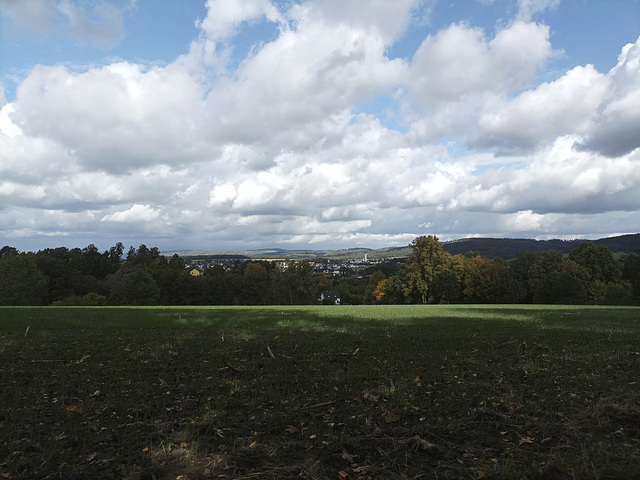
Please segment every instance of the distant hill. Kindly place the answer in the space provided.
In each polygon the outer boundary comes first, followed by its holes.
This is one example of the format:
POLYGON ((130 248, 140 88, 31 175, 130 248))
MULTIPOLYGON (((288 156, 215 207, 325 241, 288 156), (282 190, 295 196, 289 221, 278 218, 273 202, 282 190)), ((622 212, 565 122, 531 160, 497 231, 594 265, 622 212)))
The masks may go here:
MULTIPOLYGON (((476 251, 488 258, 501 257, 507 259, 514 258, 519 252, 530 251, 539 254, 545 251, 554 250, 567 255, 582 242, 592 240, 561 240, 557 239, 547 240, 521 239, 475 238, 468 238, 444 243, 443 248, 453 255, 458 254, 464 254, 471 251, 476 251)), ((613 253, 630 253, 640 249, 640 234, 632 234, 595 240, 591 241, 597 245, 606 245, 613 253)))
MULTIPOLYGON (((630 253, 640 249, 640 234, 632 234, 593 240, 551 240, 484 238, 469 238, 451 241, 443 243, 443 248, 453 255, 475 251, 488 258, 501 257, 510 260, 523 251, 532 251, 537 254, 550 250, 554 250, 567 255, 583 241, 591 241, 597 245, 606 245, 613 253, 630 253)), ((164 255, 171 256, 175 253, 184 258, 208 257, 262 259, 310 259, 327 258, 335 260, 362 260, 366 254, 369 260, 406 258, 412 253, 409 245, 399 247, 387 247, 379 249, 357 248, 334 250, 295 250, 277 249, 241 250, 237 251, 227 250, 202 250, 163 252, 164 255)))

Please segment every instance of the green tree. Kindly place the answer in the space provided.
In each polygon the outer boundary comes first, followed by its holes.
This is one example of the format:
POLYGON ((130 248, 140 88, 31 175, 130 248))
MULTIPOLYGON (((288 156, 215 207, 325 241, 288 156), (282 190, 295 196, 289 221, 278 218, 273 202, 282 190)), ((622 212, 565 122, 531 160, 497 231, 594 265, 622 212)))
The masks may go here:
POLYGON ((386 279, 387 277, 382 270, 376 270, 371 276, 368 283, 364 293, 363 300, 363 304, 373 304, 378 303, 374 294, 376 288, 381 281, 386 279))
POLYGON ((4 254, 0 257, 0 305, 42 305, 47 292, 47 278, 38 268, 35 254, 31 253, 15 253, 11 251, 4 254))
POLYGON ((165 265, 153 265, 146 269, 152 276, 158 288, 159 294, 159 303, 162 305, 197 305, 203 302, 202 278, 193 277, 186 271, 184 262, 182 258, 175 254, 165 265))
POLYGON ((81 283, 81 275, 76 269, 72 268, 71 262, 72 254, 67 248, 63 247, 52 249, 45 249, 40 251, 35 254, 38 268, 47 278, 48 288, 44 303, 49 304, 67 299, 74 295, 74 286, 81 283))
POLYGON ((622 278, 629 284, 631 293, 631 302, 635 305, 640 305, 640 248, 636 252, 626 255, 622 259, 622 278))
POLYGON ((262 261, 257 262, 246 262, 242 276, 242 303, 250 305, 254 304, 259 305, 264 305, 272 303, 273 297, 271 286, 269 263, 262 261))
POLYGON ((620 280, 622 271, 619 264, 615 259, 610 249, 604 245, 597 246, 592 242, 583 242, 568 255, 568 258, 584 268, 589 274, 591 280, 606 283, 614 283, 620 280))
POLYGON ((226 273, 224 266, 220 265, 214 265, 213 267, 208 268, 204 271, 203 280, 204 297, 203 300, 205 304, 218 305, 227 305, 232 304, 232 288, 230 274, 226 273))
POLYGON ((83 304, 89 306, 103 306, 107 304, 107 299, 104 295, 100 295, 94 292, 92 292, 87 294, 82 297, 83 304))
POLYGON ((358 305, 363 303, 363 300, 368 284, 367 280, 363 278, 358 278, 348 277, 346 278, 342 278, 336 281, 334 290, 338 291, 340 295, 340 303, 343 305, 358 305))
POLYGON ((131 247, 127 255, 127 264, 130 266, 137 266, 145 268, 149 268, 155 266, 164 266, 169 262, 164 255, 161 255, 157 247, 148 248, 145 244, 141 244, 137 250, 131 247))
POLYGON ((510 262, 509 267, 514 282, 522 288, 521 293, 517 297, 516 303, 532 303, 533 299, 533 289, 530 283, 530 277, 534 266, 537 260, 536 254, 532 251, 525 251, 516 255, 515 259, 510 262))
POLYGON ((0 258, 5 255, 12 254, 17 254, 20 252, 14 247, 9 246, 5 246, 0 249, 0 258))
POLYGON ((528 279, 533 297, 537 291, 541 289, 544 284, 552 274, 561 272, 564 259, 563 255, 553 249, 542 253, 537 258, 535 262, 531 267, 529 271, 529 275, 528 279))
POLYGON ((442 245, 436 236, 422 236, 415 239, 411 244, 412 253, 405 266, 405 275, 403 289, 405 296, 413 302, 425 304, 429 302, 431 292, 430 291, 433 280, 438 273, 449 268, 452 263, 451 255, 443 249, 442 245))
POLYGON ((472 257, 465 257, 465 268, 464 272, 463 291, 467 301, 471 303, 496 303, 500 302, 499 281, 508 271, 508 265, 504 259, 497 257, 492 259, 488 259, 483 256, 474 256, 472 257))
POLYGON ((575 276, 566 271, 558 271, 550 274, 536 291, 534 297, 535 303, 554 304, 582 304, 586 303, 588 298, 586 290, 583 283, 579 281, 575 276))
POLYGON ((129 267, 121 269, 109 278, 112 287, 108 302, 113 305, 157 305, 159 301, 160 292, 151 274, 141 267, 129 267))
POLYGON ((315 276, 314 271, 308 260, 303 260, 297 262, 291 261, 283 272, 276 270, 273 275, 274 289, 277 293, 276 297, 279 303, 292 304, 316 304, 318 299, 318 293, 319 279, 315 276))
POLYGON ((564 259, 563 255, 554 250, 541 253, 531 271, 530 281, 533 291, 533 301, 537 303, 558 304, 583 304, 587 302, 588 298, 586 286, 589 279, 589 272, 572 260, 564 259))
POLYGON ((407 303, 407 299, 404 293, 404 286, 406 282, 404 278, 404 271, 402 271, 397 274, 382 280, 377 286, 374 292, 374 296, 379 303, 387 305, 394 304, 402 304, 407 303))
POLYGON ((462 296, 460 285, 456 272, 451 269, 439 271, 434 278, 431 287, 431 294, 435 303, 457 303, 461 300, 462 296))
POLYGON ((605 245, 597 246, 591 242, 583 242, 569 254, 568 259, 573 261, 584 269, 588 274, 588 278, 585 286, 589 298, 592 303, 599 303, 603 302, 608 286, 619 283, 620 282, 622 273, 620 265, 615 259, 611 251, 605 245))

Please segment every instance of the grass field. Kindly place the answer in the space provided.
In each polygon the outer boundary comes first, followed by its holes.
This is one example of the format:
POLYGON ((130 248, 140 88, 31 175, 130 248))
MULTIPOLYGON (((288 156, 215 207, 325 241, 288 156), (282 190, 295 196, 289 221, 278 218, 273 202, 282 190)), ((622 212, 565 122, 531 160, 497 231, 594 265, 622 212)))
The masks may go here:
POLYGON ((141 480, 219 478, 259 479, 524 478, 573 479, 640 478, 640 308, 512 306, 360 306, 350 307, 185 308, 0 308, 0 478, 124 478, 141 480))

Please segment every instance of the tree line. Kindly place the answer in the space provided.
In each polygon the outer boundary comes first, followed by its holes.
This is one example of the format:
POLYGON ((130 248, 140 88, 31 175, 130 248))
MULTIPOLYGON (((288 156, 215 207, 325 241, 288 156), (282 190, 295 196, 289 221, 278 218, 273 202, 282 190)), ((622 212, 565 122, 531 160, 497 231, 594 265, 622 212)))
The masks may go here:
POLYGON ((552 304, 606 304, 619 305, 640 303, 640 251, 626 255, 617 260, 608 247, 590 242, 582 242, 566 256, 554 250, 543 252, 538 255, 530 251, 522 252, 509 262, 499 257, 490 259, 475 252, 453 255, 445 251, 436 236, 423 236, 415 239, 411 245, 412 253, 402 270, 393 276, 385 278, 378 273, 373 295, 376 302, 393 304, 402 303, 482 303, 513 304, 529 303, 552 304))
POLYGON ((617 259, 606 246, 583 242, 566 256, 552 250, 538 254, 526 250, 508 262, 499 257, 490 259, 475 252, 453 255, 444 250, 436 236, 420 236, 410 244, 412 254, 403 263, 391 262, 371 266, 357 275, 327 278, 317 274, 308 260, 287 262, 287 268, 280 268, 271 261, 238 261, 230 268, 218 265, 208 268, 199 276, 190 275, 183 259, 177 255, 167 259, 156 247, 130 247, 126 254, 122 242, 101 253, 93 244, 82 249, 61 247, 34 252, 22 252, 7 246, 0 249, 0 305, 252 305, 317 304, 321 290, 339 291, 342 304, 469 303, 514 303, 639 305, 640 301, 640 250, 617 259))

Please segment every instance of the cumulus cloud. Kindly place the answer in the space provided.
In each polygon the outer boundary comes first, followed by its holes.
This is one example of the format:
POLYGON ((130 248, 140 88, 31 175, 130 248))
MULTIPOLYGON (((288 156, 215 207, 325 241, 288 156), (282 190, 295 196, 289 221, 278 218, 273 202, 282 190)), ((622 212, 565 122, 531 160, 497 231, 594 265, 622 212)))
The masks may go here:
MULTIPOLYGON (((408 59, 389 57, 389 49, 408 29, 421 2, 315 0, 288 4, 259 0, 228 2, 209 0, 206 17, 197 23, 201 33, 184 56, 162 68, 121 61, 80 70, 61 66, 38 66, 20 83, 15 102, 0 104, 0 228, 5 236, 81 235, 85 231, 118 241, 118 235, 184 239, 194 247, 242 244, 248 246, 315 244, 381 246, 409 243, 417 234, 438 233, 442 240, 472 234, 523 234, 534 236, 595 231, 593 221, 605 232, 616 232, 638 220, 640 185, 638 137, 640 113, 639 43, 624 47, 615 68, 602 74, 591 65, 578 65, 538 85, 537 78, 555 52, 549 27, 529 20, 558 2, 520 1, 520 15, 493 33, 459 22, 428 35, 408 59), (246 56, 230 63, 234 38, 247 24, 277 25, 276 38, 255 45, 246 56), (393 130, 380 113, 364 113, 360 106, 383 98, 402 127, 393 130)), ((104 16, 69 1, 54 3, 89 41, 87 18, 110 25, 107 2, 104 16)))
POLYGON ((514 22, 490 40, 485 38, 485 32, 478 28, 472 28, 464 24, 454 24, 432 36, 427 37, 422 43, 414 56, 411 67, 411 92, 415 98, 427 103, 449 101, 475 93, 509 91, 523 87, 532 79, 537 70, 553 53, 549 39, 549 26, 532 23, 514 22))
POLYGON ((117 222, 130 223, 145 222, 157 219, 160 215, 160 211, 151 207, 150 205, 134 204, 131 208, 127 210, 114 212, 113 214, 105 215, 100 221, 107 222, 117 222))
POLYGON ((596 151, 610 157, 618 157, 626 154, 640 147, 640 97, 640 36, 634 44, 626 44, 618 58, 618 63, 607 75, 611 85, 606 97, 599 107, 596 121, 597 125, 591 134, 582 145, 583 148, 596 151))
POLYGON ((469 145, 484 148, 497 147, 503 152, 530 150, 550 138, 566 134, 587 134, 593 130, 597 110, 603 100, 609 86, 608 77, 596 71, 592 64, 585 67, 576 67, 554 82, 545 83, 532 90, 528 90, 512 100, 498 99, 485 105, 478 122, 480 133, 476 138, 470 139, 469 145))
POLYGON ((79 160, 87 165, 111 171, 123 171, 141 166, 174 161, 177 155, 183 161, 197 155, 195 133, 199 119, 198 115, 201 97, 200 85, 184 72, 170 67, 146 69, 139 65, 122 62, 95 69, 79 74, 71 72, 64 67, 37 66, 18 88, 17 95, 10 118, 29 136, 49 138, 67 146, 79 160), (65 114, 65 121, 60 121, 60 112, 65 114))
POLYGON ((208 0, 206 5, 208 13, 204 20, 198 21, 197 24, 210 40, 215 41, 229 37, 237 26, 243 22, 249 21, 264 17, 271 22, 277 22, 284 23, 282 18, 276 6, 268 0, 247 0, 240 2, 230 2, 222 0, 208 0))
POLYGON ((536 214, 559 213, 578 213, 582 214, 601 213, 614 210, 634 211, 640 208, 640 174, 636 164, 640 159, 640 150, 633 154, 615 159, 608 158, 593 152, 583 151, 574 148, 577 136, 563 136, 555 140, 553 144, 535 154, 524 168, 503 169, 489 172, 472 181, 453 199, 448 207, 452 209, 470 209, 509 213, 531 210, 536 214))
POLYGON ((478 122, 479 133, 468 140, 470 146, 480 148, 497 148, 503 153, 529 151, 561 135, 577 134, 583 136, 584 141, 577 142, 580 148, 596 151, 606 156, 615 157, 629 153, 640 146, 640 89, 640 37, 635 44, 628 44, 622 50, 616 66, 606 74, 600 73, 591 65, 575 67, 558 79, 524 92, 513 99, 499 98, 485 104, 478 122))
POLYGON ((483 30, 463 24, 454 24, 432 36, 426 38, 415 53, 411 63, 407 96, 403 98, 402 113, 411 123, 411 136, 417 141, 430 142, 448 136, 468 135, 477 129, 480 112, 488 105, 495 104, 503 96, 527 87, 534 79, 537 72, 554 53, 549 40, 549 26, 516 21, 501 30, 490 40, 483 30))
POLYGON ((276 40, 264 46, 252 56, 244 61, 236 72, 237 79, 220 81, 211 91, 207 100, 207 111, 220 113, 211 117, 210 130, 219 138, 244 143, 280 136, 291 144, 299 140, 305 145, 322 135, 326 122, 344 121, 344 116, 355 104, 389 92, 406 74, 406 64, 400 59, 390 60, 385 54, 386 44, 379 30, 346 23, 345 19, 316 17, 312 8, 297 11, 297 28, 282 32, 276 40), (328 20, 336 23, 327 25, 328 20))

